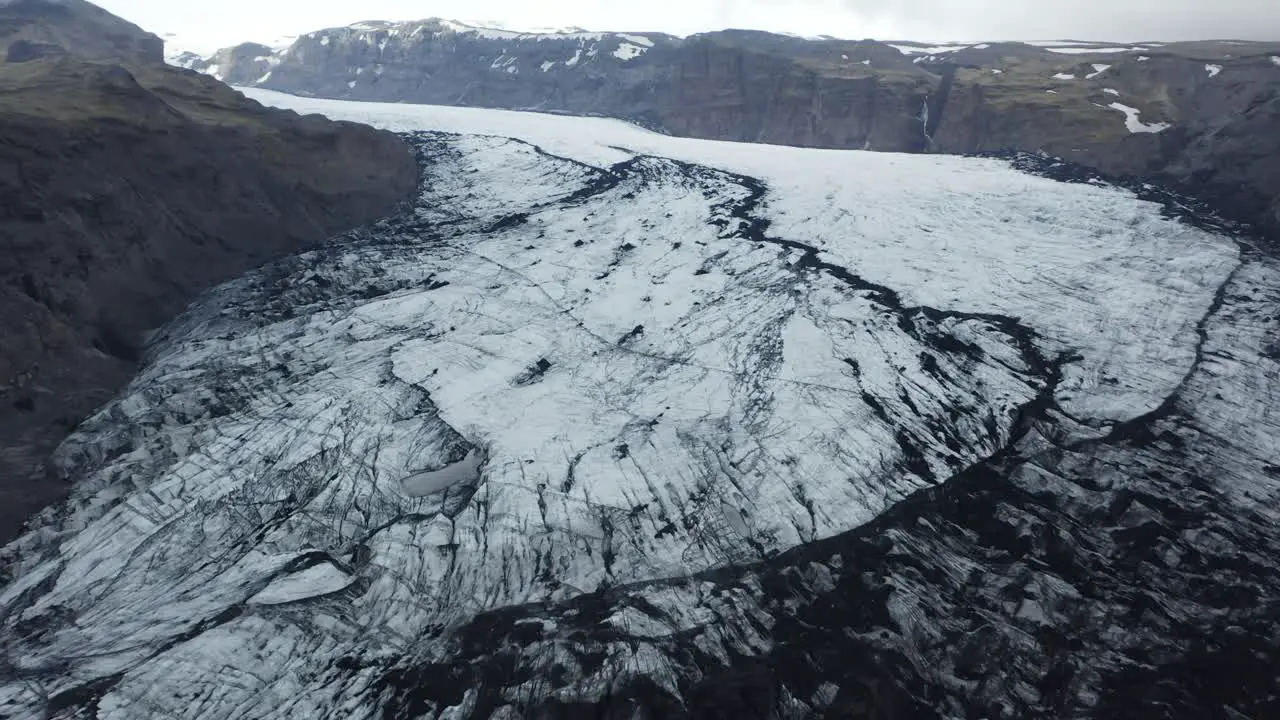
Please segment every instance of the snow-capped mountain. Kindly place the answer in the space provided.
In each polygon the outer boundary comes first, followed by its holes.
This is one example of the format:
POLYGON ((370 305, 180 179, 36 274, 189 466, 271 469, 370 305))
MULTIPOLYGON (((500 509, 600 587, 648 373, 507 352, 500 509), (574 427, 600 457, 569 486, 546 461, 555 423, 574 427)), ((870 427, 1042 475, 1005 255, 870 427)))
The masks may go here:
POLYGON ((63 446, 58 462, 75 484, 73 499, 4 551, 2 709, 13 717, 98 718, 739 717, 1128 717, 1154 705, 1167 717, 1266 716, 1278 707, 1280 419, 1270 407, 1280 391, 1280 266, 1248 238, 1151 186, 1113 187, 1072 166, 1028 156, 987 159, 814 150, 673 138, 614 121, 473 109, 319 101, 251 90, 259 101, 412 133, 423 167, 422 195, 404 214, 218 288, 156 335, 140 376, 63 446))
POLYGON ((947 44, 798 37, 765 32, 730 30, 683 37, 632 32, 524 32, 435 19, 416 22, 371 22, 307 32, 284 47, 246 46, 224 50, 198 67, 236 85, 324 98, 520 109, 615 117, 678 136, 819 147, 958 154, 1014 150, 1047 154, 1089 166, 1112 177, 1145 176, 1176 183, 1194 181, 1198 190, 1211 192, 1238 218, 1280 228, 1280 179, 1270 169, 1280 146, 1280 43, 1220 41, 1191 43, 987 42, 947 44))

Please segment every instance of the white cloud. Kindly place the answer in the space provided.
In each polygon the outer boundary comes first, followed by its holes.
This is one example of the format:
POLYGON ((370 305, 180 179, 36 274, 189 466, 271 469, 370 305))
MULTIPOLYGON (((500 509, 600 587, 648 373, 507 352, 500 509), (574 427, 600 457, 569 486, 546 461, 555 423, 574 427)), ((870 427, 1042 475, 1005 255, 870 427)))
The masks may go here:
POLYGON ((1072 2, 1039 2, 1028 0, 844 0, 843 6, 853 17, 867 19, 888 17, 910 35, 930 39, 1083 39, 1108 41, 1185 40, 1223 38, 1280 40, 1280 14, 1274 0, 1076 0, 1072 2))

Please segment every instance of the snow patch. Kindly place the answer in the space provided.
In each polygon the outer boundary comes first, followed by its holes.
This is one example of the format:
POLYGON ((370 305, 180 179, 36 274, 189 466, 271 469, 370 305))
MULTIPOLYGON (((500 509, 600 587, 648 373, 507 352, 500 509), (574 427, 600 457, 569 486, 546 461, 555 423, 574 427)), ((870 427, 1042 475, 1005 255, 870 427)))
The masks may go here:
POLYGON ((1120 96, 1120 92, 1118 90, 1110 88, 1104 88, 1103 92, 1109 94, 1116 96, 1120 96))
POLYGON ((1123 112, 1126 117, 1125 121, 1126 127, 1130 133, 1159 133, 1172 126, 1168 123, 1159 122, 1155 123, 1143 123, 1140 119, 1141 111, 1137 109, 1118 103, 1112 103, 1107 107, 1123 112))
POLYGON ((1273 65, 1280 66, 1280 56, 1271 56, 1270 59, 1273 65))
POLYGON ((640 46, 646 49, 652 48, 654 46, 654 42, 650 39, 643 36, 623 34, 618 34, 622 39, 633 44, 640 46))
POLYGON ((557 64, 555 61, 544 61, 540 66, 541 72, 547 72, 557 64))
POLYGON ((459 34, 471 34, 485 39, 543 41, 568 40, 602 40, 606 33, 590 32, 574 29, 561 31, 557 30, 541 32, 529 32, 490 27, 453 20, 441 20, 440 25, 449 31, 459 34))
POLYGON ((1139 51, 1146 48, 1140 47, 1048 47, 1044 48, 1050 52, 1061 54, 1109 54, 1139 51))
POLYGON ((1222 72, 1223 66, 1215 64, 1206 64, 1204 67, 1209 77, 1211 78, 1215 77, 1222 72))
POLYGON ((494 60, 491 64, 491 69, 496 70, 504 70, 508 72, 513 72, 512 68, 518 61, 518 56, 512 56, 502 55, 494 60))
POLYGON ((628 42, 624 42, 611 54, 616 58, 624 62, 629 61, 638 57, 646 52, 647 48, 632 44, 628 42))
POLYGON ((1062 80, 1072 80, 1076 79, 1076 76, 1072 74, 1062 73, 1058 73, 1053 76, 1053 79, 1062 80))
POLYGON ((320 44, 323 46, 328 46, 331 41, 330 37, 327 35, 323 35, 320 39, 320 44))
POLYGON ((1085 76, 1085 79, 1092 79, 1104 73, 1113 66, 1106 64, 1093 64, 1092 67, 1095 71, 1085 76))
POLYGON ((931 55, 948 53, 963 49, 969 46, 963 45, 918 46, 899 44, 890 44, 889 46, 894 48, 907 55, 931 55))

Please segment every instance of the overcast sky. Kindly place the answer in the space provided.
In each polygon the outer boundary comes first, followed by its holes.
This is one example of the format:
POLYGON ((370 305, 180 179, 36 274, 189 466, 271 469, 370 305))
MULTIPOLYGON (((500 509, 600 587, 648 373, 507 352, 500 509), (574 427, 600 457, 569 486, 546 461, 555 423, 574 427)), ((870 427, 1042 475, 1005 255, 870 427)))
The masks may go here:
POLYGON ((809 35, 825 34, 840 37, 941 41, 1091 39, 1110 41, 1227 38, 1280 40, 1280 0, 227 0, 95 0, 99 4, 155 33, 175 33, 183 43, 202 50, 248 40, 269 42, 283 36, 371 19, 410 20, 436 16, 474 22, 496 21, 513 28, 579 26, 594 30, 648 30, 684 34, 730 27, 763 29, 809 35))

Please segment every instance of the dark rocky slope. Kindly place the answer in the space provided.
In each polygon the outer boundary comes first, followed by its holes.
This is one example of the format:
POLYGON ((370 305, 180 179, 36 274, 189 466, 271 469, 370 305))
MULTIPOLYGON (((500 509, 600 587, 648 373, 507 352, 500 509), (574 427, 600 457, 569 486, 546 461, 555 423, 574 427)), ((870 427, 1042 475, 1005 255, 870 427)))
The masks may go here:
POLYGON ((1157 176, 1227 198, 1250 220, 1275 220, 1280 209, 1280 187, 1273 177, 1275 124, 1267 106, 1280 94, 1280 43, 1217 42, 1137 45, 1126 49, 1098 47, 1049 48, 1011 42, 937 48, 871 41, 809 40, 760 32, 728 31, 678 38, 657 34, 593 33, 534 35, 468 27, 447 21, 431 20, 413 23, 367 23, 309 33, 280 51, 248 44, 190 64, 231 82, 317 97, 542 110, 621 117, 674 135, 822 147, 966 153, 1008 150, 1042 152, 1091 166, 1113 176, 1157 176), (1141 125, 1134 133, 1123 108, 1131 108, 1141 125))
POLYGON ((1274 92, 1268 96, 1261 97, 1221 126, 1194 138, 1182 153, 1164 170, 1175 178, 1188 178, 1191 183, 1215 191, 1215 200, 1225 211, 1240 217, 1260 218, 1270 228, 1280 228, 1280 95, 1274 92))
POLYGON ((264 262, 382 216, 411 195, 418 175, 411 154, 400 138, 365 127, 265 108, 207 76, 163 65, 160 40, 85 3, 20 2, 0 7, 0 26, 11 62, 0 64, 0 333, 0 537, 9 538, 28 514, 61 495, 64 487, 44 468, 44 459, 60 439, 129 378, 146 332, 166 321, 202 290, 264 262))
POLYGON ((161 39, 85 0, 10 0, 0 4, 0 44, 10 55, 10 60, 27 59, 37 54, 71 55, 88 60, 159 62, 163 60, 164 46, 161 39))

